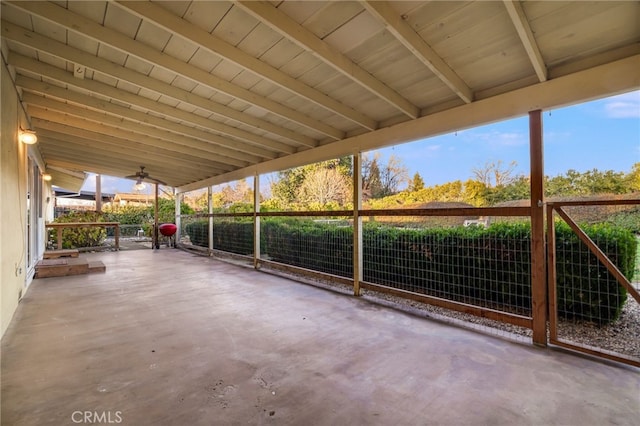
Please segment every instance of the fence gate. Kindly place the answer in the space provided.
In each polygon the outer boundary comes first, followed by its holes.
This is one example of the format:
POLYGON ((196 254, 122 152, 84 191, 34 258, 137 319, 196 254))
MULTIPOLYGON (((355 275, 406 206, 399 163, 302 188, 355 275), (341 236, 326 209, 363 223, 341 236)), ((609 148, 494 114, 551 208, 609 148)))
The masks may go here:
POLYGON ((609 206, 640 205, 640 200, 585 201, 575 202, 547 202, 547 264, 549 295, 549 340, 551 344, 640 367, 640 296, 638 291, 639 283, 631 283, 627 276, 633 275, 636 259, 627 255, 635 243, 628 235, 616 239, 606 233, 616 232, 605 228, 592 227, 587 234, 570 215, 580 216, 580 209, 605 209, 609 206))

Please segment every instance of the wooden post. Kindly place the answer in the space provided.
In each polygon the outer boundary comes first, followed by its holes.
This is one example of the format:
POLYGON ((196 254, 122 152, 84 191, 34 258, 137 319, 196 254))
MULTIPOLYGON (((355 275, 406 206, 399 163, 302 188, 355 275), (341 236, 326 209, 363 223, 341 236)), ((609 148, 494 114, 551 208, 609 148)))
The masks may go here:
POLYGON ((362 219, 359 212, 362 208, 362 197, 361 195, 362 189, 361 154, 362 153, 353 154, 353 283, 355 296, 360 296, 360 284, 363 268, 362 239, 362 219))
POLYGON ((96 212, 100 213, 102 210, 102 203, 101 182, 101 176, 102 175, 98 174, 95 176, 96 182, 95 198, 96 208, 96 212))
POLYGON ((213 249, 214 242, 213 241, 213 225, 214 223, 212 213, 213 215, 213 205, 212 194, 213 196, 212 185, 207 188, 208 224, 208 247, 210 255, 213 249))
POLYGON ((153 243, 154 249, 159 249, 159 207, 158 203, 159 199, 159 184, 155 182, 155 196, 154 219, 153 243))
POLYGON ((115 227, 115 233, 114 231, 115 237, 115 247, 116 251, 119 251, 119 245, 120 229, 119 224, 116 224, 115 227))
POLYGON ((258 214, 260 211, 260 183, 259 174, 255 174, 254 177, 254 241, 254 268, 257 269, 259 268, 259 263, 261 255, 260 236, 261 236, 260 217, 258 214))
POLYGON ((553 206, 549 204, 546 212, 547 228, 547 277, 548 289, 549 307, 548 311, 549 319, 549 337, 552 343, 557 339, 557 301, 556 282, 557 278, 556 261, 556 247, 555 228, 554 211, 553 206))
POLYGON ((181 209, 181 198, 182 194, 177 192, 174 187, 175 209, 175 223, 177 228, 176 233, 174 237, 174 247, 176 247, 180 241, 181 237, 181 215, 180 217, 181 209))
POLYGON ((63 246, 62 236, 63 232, 63 228, 61 227, 60 226, 57 230, 57 248, 58 250, 62 250, 63 246))
POLYGON ((546 274, 544 212, 544 191, 543 180, 544 176, 543 155, 543 135, 542 114, 541 110, 529 111, 530 147, 531 228, 531 276, 533 344, 540 346, 547 346, 547 297, 546 274))

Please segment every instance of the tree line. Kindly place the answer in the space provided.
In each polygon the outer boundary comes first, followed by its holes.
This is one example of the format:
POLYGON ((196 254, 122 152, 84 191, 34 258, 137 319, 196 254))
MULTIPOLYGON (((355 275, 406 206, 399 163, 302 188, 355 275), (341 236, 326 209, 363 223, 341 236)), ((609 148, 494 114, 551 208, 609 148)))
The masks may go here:
MULTIPOLYGON (((423 177, 417 172, 410 177, 407 168, 399 158, 392 155, 385 162, 378 153, 362 156, 362 195, 365 208, 391 208, 434 201, 467 203, 474 206, 490 206, 507 201, 526 199, 530 198, 530 184, 528 176, 514 173, 518 163, 488 162, 470 171, 473 177, 464 181, 458 180, 438 185, 426 186, 423 177)), ((269 182, 270 194, 261 194, 262 210, 335 210, 352 208, 353 165, 350 156, 279 171, 269 182)), ((609 170, 603 171, 596 169, 581 172, 571 169, 563 174, 544 178, 545 193, 546 197, 563 196, 585 196, 597 194, 628 194, 640 191, 640 162, 634 164, 628 173, 609 170)), ((217 210, 250 211, 253 201, 253 190, 244 179, 231 184, 224 185, 221 190, 213 193, 213 205, 217 210)), ((207 205, 206 192, 184 200, 198 211, 206 211, 207 205)))

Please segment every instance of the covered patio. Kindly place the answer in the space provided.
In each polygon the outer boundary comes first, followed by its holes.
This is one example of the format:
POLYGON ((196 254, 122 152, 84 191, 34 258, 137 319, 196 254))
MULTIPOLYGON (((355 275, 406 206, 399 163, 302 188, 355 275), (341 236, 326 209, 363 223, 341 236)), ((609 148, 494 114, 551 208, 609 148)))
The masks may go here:
POLYGON ((219 424, 350 424, 517 425, 568 424, 576 425, 635 424, 638 412, 638 370, 563 352, 553 348, 537 348, 455 327, 361 298, 356 298, 179 250, 165 249, 87 254, 106 263, 106 274, 36 280, 22 302, 2 341, 2 424, 72 424, 88 413, 126 425, 177 424, 202 425, 219 424))

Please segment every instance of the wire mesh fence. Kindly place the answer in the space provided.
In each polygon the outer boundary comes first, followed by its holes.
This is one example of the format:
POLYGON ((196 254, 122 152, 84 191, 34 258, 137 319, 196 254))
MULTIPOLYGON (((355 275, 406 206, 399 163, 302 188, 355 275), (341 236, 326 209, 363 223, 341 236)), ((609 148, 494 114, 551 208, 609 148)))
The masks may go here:
POLYGON ((184 246, 204 249, 208 249, 209 245, 208 234, 209 236, 208 226, 209 222, 208 215, 204 214, 197 214, 193 215, 180 215, 180 239, 178 243, 184 246))
POLYGON ((552 292, 553 302, 551 316, 551 342, 572 345, 579 350, 614 357, 621 357, 640 366, 640 307, 638 302, 620 281, 627 281, 636 292, 640 287, 640 257, 638 253, 639 237, 633 233, 633 229, 612 222, 609 216, 598 222, 575 224, 573 217, 582 217, 591 211, 603 210, 603 206, 572 206, 560 212, 563 218, 555 220, 555 240, 548 246, 555 258, 555 268, 552 275, 552 292), (579 233, 584 233, 595 247, 590 247, 579 237, 579 233), (605 264, 610 261, 619 272, 614 274, 605 264), (577 231, 570 226, 578 227, 577 231))
POLYGON ((479 226, 428 226, 432 220, 422 221, 414 217, 409 228, 391 225, 388 219, 385 224, 366 224, 363 233, 364 280, 376 284, 481 307, 527 316, 531 316, 531 293, 530 270, 531 259, 530 240, 530 225, 526 222, 511 224, 495 224, 489 227, 479 226))
POLYGON ((261 259, 267 260, 329 274, 351 278, 353 274, 353 230, 352 221, 347 217, 292 217, 282 218, 263 218, 261 229, 261 259))

